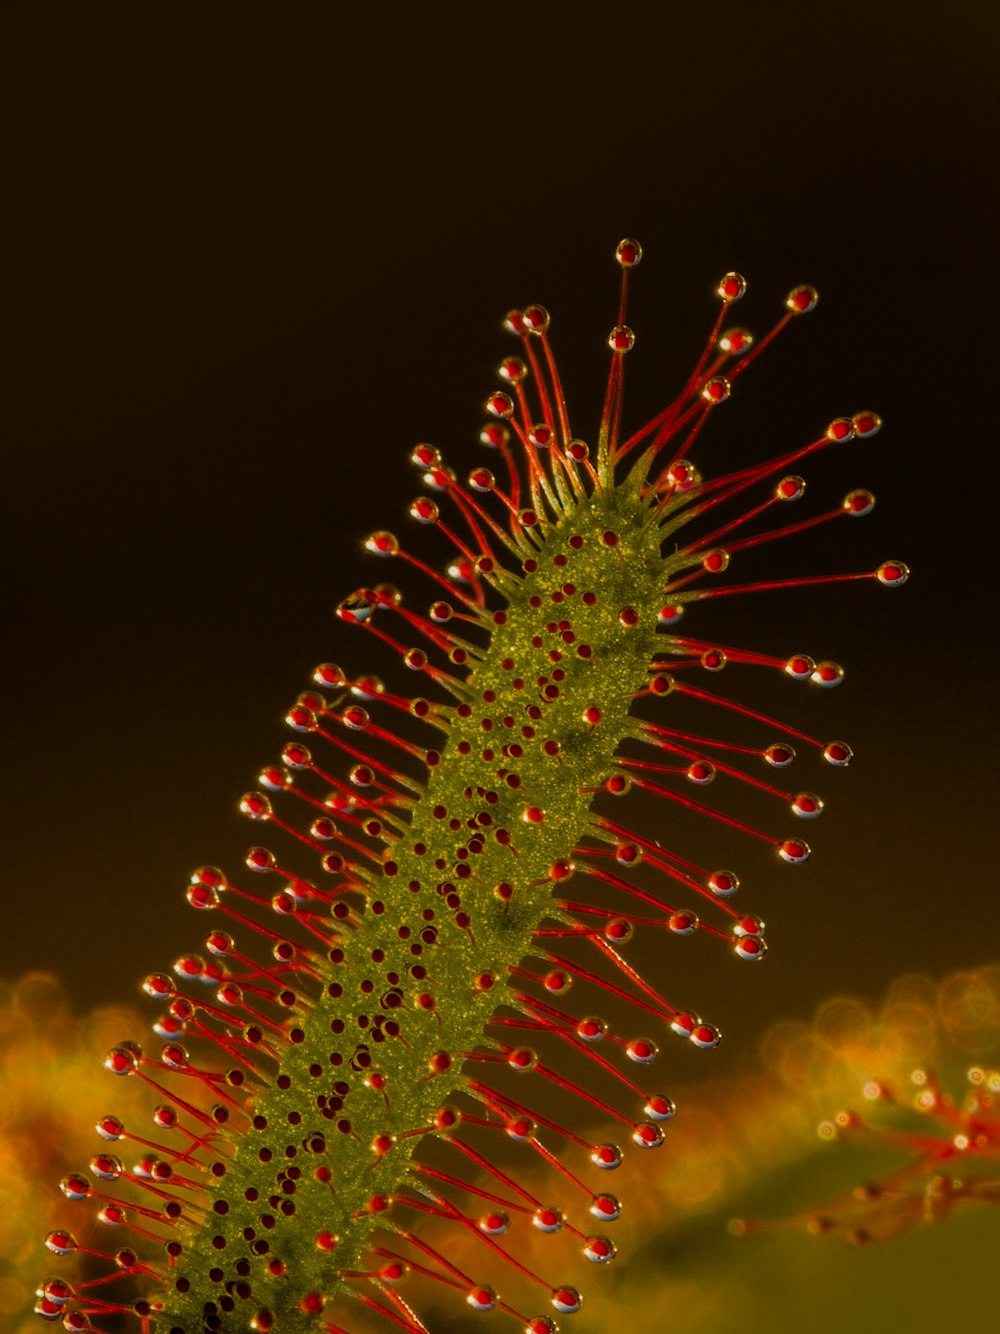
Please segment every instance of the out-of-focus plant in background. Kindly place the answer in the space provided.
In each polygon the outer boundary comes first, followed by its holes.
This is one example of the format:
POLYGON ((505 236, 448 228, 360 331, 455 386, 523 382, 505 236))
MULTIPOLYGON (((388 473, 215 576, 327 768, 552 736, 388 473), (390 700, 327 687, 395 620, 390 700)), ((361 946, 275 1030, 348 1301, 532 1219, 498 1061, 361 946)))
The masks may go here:
MULTIPOLYGON (((587 1306, 572 1322, 576 1334, 610 1329, 627 1302, 645 1331, 718 1334, 741 1330, 871 1333, 951 1327, 986 1317, 995 1306, 994 1264, 1000 1229, 1000 1159, 1000 1079, 1000 964, 950 974, 938 982, 920 974, 898 977, 875 1007, 850 996, 826 1000, 811 1022, 789 1018, 775 1025, 741 1073, 674 1090, 684 1113, 671 1124, 666 1152, 654 1170, 635 1154, 619 1172, 628 1206, 616 1236, 622 1258, 590 1284, 587 1306), (970 1095, 978 1101, 975 1113, 962 1112, 970 1095), (847 1245, 871 1236, 873 1245, 847 1245)), ((36 972, 0 986, 0 1325, 19 1334, 41 1328, 30 1311, 36 1279, 45 1268, 42 1240, 49 1228, 71 1225, 82 1243, 111 1250, 117 1239, 81 1233, 82 1218, 59 1194, 57 1180, 100 1145, 91 1127, 107 1110, 111 1093, 122 1120, 146 1120, 151 1095, 131 1081, 123 1091, 101 1066, 102 1053, 127 1030, 141 1031, 141 1018, 124 1006, 75 1017, 56 978, 36 972)), ((442 1315, 440 1329, 486 1329, 490 1317, 442 1315)))
POLYGON ((73 1014, 62 986, 54 976, 34 971, 14 981, 0 981, 0 1326, 14 1334, 45 1328, 32 1312, 36 1284, 49 1272, 72 1272, 74 1266, 45 1254, 45 1233, 58 1226, 69 1226, 81 1243, 112 1249, 126 1239, 94 1234, 95 1224, 68 1203, 57 1188, 61 1176, 91 1156, 100 1144, 93 1127, 112 1105, 123 1120, 148 1123, 153 1097, 135 1080, 122 1090, 101 1066, 104 1053, 126 1031, 141 1031, 142 1017, 129 1006, 105 1007, 82 1016, 73 1014))
POLYGON ((914 974, 897 977, 876 1006, 846 995, 822 1003, 811 1022, 790 1018, 775 1024, 741 1074, 675 1089, 679 1110, 657 1169, 630 1159, 621 1170, 622 1196, 630 1202, 615 1238, 628 1261, 591 1286, 591 1299, 576 1328, 597 1331, 611 1328, 626 1304, 636 1312, 641 1331, 673 1330, 680 1334, 729 1334, 738 1331, 885 1334, 898 1330, 954 1329, 996 1316, 995 1264, 1000 1245, 1000 1210, 987 1207, 1000 1196, 1000 964, 952 973, 940 980, 914 974), (847 1110, 860 1114, 867 1127, 845 1131, 837 1124, 847 1110), (986 1106, 972 1118, 961 1111, 970 1095, 986 1106), (985 1129, 957 1149, 971 1119, 985 1129), (973 1190, 953 1188, 955 1180, 985 1183, 973 1190), (886 1238, 858 1248, 859 1234, 886 1238), (938 1084, 944 1097, 927 1096, 938 1084))

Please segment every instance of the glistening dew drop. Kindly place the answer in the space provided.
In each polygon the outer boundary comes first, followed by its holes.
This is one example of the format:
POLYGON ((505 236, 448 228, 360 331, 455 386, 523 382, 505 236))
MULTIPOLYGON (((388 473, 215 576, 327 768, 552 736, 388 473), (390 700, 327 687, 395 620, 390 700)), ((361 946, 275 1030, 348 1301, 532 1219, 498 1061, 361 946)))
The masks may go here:
POLYGON ((847 743, 818 740, 718 691, 714 678, 728 665, 766 668, 793 681, 836 687, 842 669, 797 651, 782 658, 710 640, 712 602, 742 593, 860 579, 898 586, 909 572, 894 559, 872 571, 739 583, 730 574, 744 549, 871 510, 871 493, 853 490, 840 505, 799 521, 783 518, 807 489, 794 468, 812 453, 875 435, 881 423, 872 411, 837 418, 814 439, 777 458, 708 478, 692 460, 705 423, 765 345, 818 299, 812 287, 795 287, 777 324, 760 342, 724 321, 746 285, 734 272, 721 279, 719 316, 681 395, 638 431, 623 432, 623 373, 635 336, 627 324, 627 286, 642 249, 627 239, 616 248, 622 288, 601 421, 592 444, 574 435, 542 306, 510 312, 504 323, 521 348, 504 359, 481 438, 496 460, 461 479, 431 444, 411 451, 425 489, 409 508, 414 520, 440 531, 451 554, 443 568, 384 530, 370 534, 367 550, 404 572, 413 594, 374 580, 339 603, 339 619, 386 644, 402 662, 392 682, 325 662, 286 716, 293 737, 239 804, 261 838, 235 873, 204 865, 192 874, 186 897, 209 925, 203 947, 143 984, 161 1009, 152 1048, 124 1041, 106 1056, 108 1070, 156 1090, 155 1127, 137 1132, 110 1114, 96 1126, 104 1146, 61 1186, 68 1199, 90 1201, 101 1225, 80 1240, 64 1229, 47 1237, 55 1256, 86 1252, 82 1278, 49 1277, 39 1288, 37 1312, 71 1331, 105 1330, 124 1313, 158 1334, 240 1331, 343 1334, 378 1315, 385 1327, 427 1333, 420 1310, 453 1298, 453 1312, 493 1312, 496 1326, 550 1334, 584 1302, 562 1248, 552 1273, 539 1271, 531 1238, 556 1236, 599 1267, 616 1257, 613 1226, 625 1206, 605 1184, 625 1154, 662 1146, 675 1105, 654 1071, 661 1043, 677 1039, 710 1050, 720 1032, 629 962, 633 934, 662 935, 664 953, 701 932, 740 960, 760 961, 766 950, 763 922, 734 904, 736 872, 698 864, 670 842, 671 813, 681 806, 744 832, 794 868, 811 854, 796 826, 821 814, 821 796, 783 781, 800 748, 837 767, 851 762, 847 743), (715 806, 713 793, 747 783, 775 802, 775 828, 750 826, 715 806), (660 803, 659 839, 643 833, 629 791, 660 803), (717 734, 692 733, 687 711, 695 700, 719 717, 717 734), (726 737, 735 715, 760 734, 753 747, 726 737))

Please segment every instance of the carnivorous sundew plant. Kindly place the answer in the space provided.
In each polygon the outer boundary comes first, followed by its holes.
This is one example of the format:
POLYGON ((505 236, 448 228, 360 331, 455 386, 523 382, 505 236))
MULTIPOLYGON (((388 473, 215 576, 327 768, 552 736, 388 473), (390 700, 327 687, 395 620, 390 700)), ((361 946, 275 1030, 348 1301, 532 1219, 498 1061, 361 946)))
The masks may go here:
MULTIPOLYGON (((701 683, 728 664, 772 669, 794 681, 836 686, 842 669, 798 652, 786 659, 721 644, 681 627, 714 600, 743 592, 856 579, 898 586, 909 572, 895 559, 873 571, 741 584, 726 581, 730 560, 745 549, 873 508, 872 494, 856 489, 832 510, 792 523, 780 517, 806 490, 794 468, 814 452, 878 432, 875 412, 836 418, 815 439, 767 462, 746 461, 709 481, 693 460, 704 424, 763 347, 818 299, 811 286, 794 288, 779 323, 758 343, 725 318, 746 287, 738 273, 721 279, 719 317, 681 395, 637 431, 623 431, 623 370, 635 336, 625 321, 628 282, 642 249, 627 239, 616 248, 622 289, 599 432, 589 444, 573 433, 543 306, 510 312, 504 324, 520 348, 503 359, 482 437, 497 462, 459 479, 436 447, 419 443, 411 454, 426 489, 409 507, 412 518, 442 534, 451 555, 442 569, 386 531, 372 532, 365 546, 421 588, 414 607, 392 583, 374 581, 339 603, 338 618, 397 653, 402 665, 393 683, 325 662, 286 716, 293 737, 240 804, 268 846, 253 846, 235 875, 207 865, 192 874, 186 896, 209 926, 203 947, 143 983, 162 1010, 154 1050, 126 1040, 107 1054, 108 1070, 162 1092, 152 1131, 138 1131, 109 1114, 96 1126, 105 1146, 61 1185, 69 1199, 91 1201, 111 1238, 106 1251, 88 1250, 83 1278, 45 1280, 36 1309, 73 1332, 102 1328, 120 1312, 163 1334, 239 1331, 342 1334, 373 1318, 413 1334, 429 1328, 417 1310, 453 1294, 458 1310, 502 1313, 527 1334, 549 1334, 584 1301, 576 1287, 539 1272, 522 1239, 559 1232, 597 1266, 614 1258, 613 1224, 624 1207, 607 1186, 624 1150, 649 1153, 663 1145, 675 1106, 652 1072, 664 1034, 707 1050, 720 1032, 640 973, 627 948, 633 933, 715 937, 723 951, 754 962, 766 952, 762 921, 732 904, 738 878, 640 832, 625 800, 631 788, 669 811, 683 806, 739 829, 794 868, 810 856, 799 833, 752 828, 697 797, 716 776, 766 792, 792 824, 820 814, 821 797, 779 782, 801 746, 842 767, 852 758, 846 742, 822 743, 701 683), (684 710, 691 700, 760 728, 757 747, 690 731, 684 710), (600 1139, 581 1133, 583 1111, 608 1127, 600 1139)), ((63 1229, 47 1237, 59 1257, 83 1248, 63 1229)))

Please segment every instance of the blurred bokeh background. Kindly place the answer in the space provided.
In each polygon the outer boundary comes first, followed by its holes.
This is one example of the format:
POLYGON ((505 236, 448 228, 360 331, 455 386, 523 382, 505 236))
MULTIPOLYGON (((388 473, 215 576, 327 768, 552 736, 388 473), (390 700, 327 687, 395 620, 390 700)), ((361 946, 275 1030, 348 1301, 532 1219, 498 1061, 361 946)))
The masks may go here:
MULTIPOLYGON (((716 606, 706 637, 844 662, 848 679, 833 693, 764 682, 757 702, 819 735, 850 740, 859 756, 849 771, 802 775, 828 799, 809 865, 793 870, 699 828, 684 831, 693 855, 740 866, 745 907, 767 918, 771 954, 759 970, 672 941, 671 994, 721 1025, 727 1041, 677 1078, 731 1077, 776 1018, 803 1017, 836 992, 878 996, 900 972, 942 972, 997 959, 995 513, 998 444, 994 417, 999 21, 990 3, 690 6, 403 4, 67 4, 9 1, 0 12, 0 94, 5 230, 0 385, 9 602, 5 653, 5 899, 0 976, 54 969, 75 1012, 134 999, 136 981, 200 939, 180 890, 195 864, 237 865, 251 836, 234 803, 286 739, 279 720, 319 659, 363 669, 372 655, 332 620, 331 605, 372 573, 359 541, 374 527, 407 528, 412 443, 431 439, 459 469, 480 461, 481 404, 510 345, 498 322, 510 305, 545 302, 579 434, 594 437, 616 300, 615 241, 635 234, 647 252, 634 282, 628 416, 636 425, 682 383, 712 320, 717 277, 735 267, 751 280, 738 319, 762 334, 797 281, 820 288, 818 311, 788 331, 712 423, 704 465, 755 460, 813 438, 832 416, 875 407, 886 429, 806 469, 813 491, 833 504, 852 486, 870 486, 880 500, 873 516, 789 543, 778 564, 795 575, 872 567, 886 555, 908 560, 915 577, 896 594, 869 584, 716 606)), ((879 1312, 855 1329, 891 1329, 879 1312)))

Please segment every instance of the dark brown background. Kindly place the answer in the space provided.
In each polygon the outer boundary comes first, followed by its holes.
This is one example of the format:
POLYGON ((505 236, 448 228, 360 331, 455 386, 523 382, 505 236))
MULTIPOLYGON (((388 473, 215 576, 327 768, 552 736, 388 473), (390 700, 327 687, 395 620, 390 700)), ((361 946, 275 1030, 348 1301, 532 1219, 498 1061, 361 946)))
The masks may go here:
POLYGON ((748 379, 712 437, 751 460, 810 438, 832 415, 875 405, 888 422, 882 435, 808 471, 819 495, 870 484, 881 500, 873 517, 781 552, 792 573, 862 568, 889 554, 909 560, 915 579, 895 595, 869 585, 729 610, 717 634, 844 660, 851 674, 841 691, 810 698, 802 718, 823 735, 845 734, 861 756, 849 774, 818 774, 831 809, 809 832, 817 855, 795 873, 749 852, 747 905, 768 917, 773 952, 762 970, 712 963, 677 942, 674 985, 739 1039, 840 989, 876 994, 893 975, 996 959, 995 484, 997 17, 990 3, 702 6, 672 6, 367 4, 340 18, 325 4, 57 4, 36 0, 0 12, 4 264, 0 401, 12 598, 6 617, 3 975, 52 966, 81 1005, 131 995, 137 979, 199 941, 204 928, 181 903, 187 871, 203 860, 233 866, 252 837, 233 802, 286 739, 278 720, 318 659, 364 667, 367 649, 330 621, 330 606, 370 572, 357 542, 374 526, 398 526, 415 486, 405 456, 415 439, 433 439, 463 468, 477 459, 481 404, 508 344, 497 319, 513 303, 545 301, 582 434, 593 436, 615 300, 614 242, 634 233, 648 254, 636 277, 633 421, 656 408, 700 348, 718 275, 735 266, 753 283, 739 316, 762 332, 793 282, 815 282, 823 302, 748 379))

